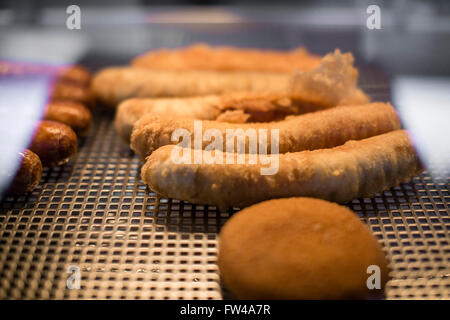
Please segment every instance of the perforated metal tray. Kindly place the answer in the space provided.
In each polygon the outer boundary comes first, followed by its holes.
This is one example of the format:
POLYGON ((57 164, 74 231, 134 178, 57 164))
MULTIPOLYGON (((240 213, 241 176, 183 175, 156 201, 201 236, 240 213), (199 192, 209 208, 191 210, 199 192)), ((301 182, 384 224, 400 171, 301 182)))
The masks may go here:
MULTIPOLYGON (((140 179, 140 163, 114 131, 112 124, 113 114, 96 114, 95 126, 73 160, 64 166, 45 170, 40 186, 30 194, 17 197, 5 197, 0 204, 0 298, 59 299, 219 299, 223 297, 216 263, 217 255, 217 235, 221 227, 234 212, 220 213, 215 207, 195 205, 176 200, 162 199, 146 188, 140 179), (67 289, 68 270, 70 266, 78 267, 81 275, 81 289, 67 289)), ((388 283, 386 298, 450 298, 450 256, 449 177, 437 177, 434 181, 425 173, 411 181, 370 199, 357 199, 348 204, 372 230, 383 246, 391 262, 393 279, 388 283)), ((361 86, 376 100, 389 100, 389 90, 385 77, 372 71, 362 71, 361 86)))

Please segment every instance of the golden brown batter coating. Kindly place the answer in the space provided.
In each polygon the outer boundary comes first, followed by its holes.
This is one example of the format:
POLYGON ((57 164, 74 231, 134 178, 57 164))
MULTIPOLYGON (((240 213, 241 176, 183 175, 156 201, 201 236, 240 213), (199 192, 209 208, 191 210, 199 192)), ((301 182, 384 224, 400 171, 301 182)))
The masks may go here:
POLYGON ((72 155, 76 153, 77 149, 77 137, 74 131, 68 126, 62 123, 48 120, 41 120, 39 123, 31 143, 29 149, 38 155, 41 160, 43 165, 49 167, 62 164, 68 161, 72 155))
POLYGON ((386 259, 380 245, 368 229, 353 212, 346 207, 318 199, 306 198, 291 198, 271 200, 256 204, 237 213, 225 224, 220 234, 218 263, 222 280, 236 299, 358 299, 371 298, 382 293, 388 278, 388 268, 386 259), (372 265, 380 267, 380 290, 368 290, 367 280, 373 272, 367 272, 367 268, 372 265))
POLYGON ((101 104, 115 108, 117 104, 126 99, 131 98, 172 97, 182 97, 199 96, 215 94, 220 94, 228 92, 281 92, 286 90, 289 82, 289 75, 277 73, 266 73, 254 72, 250 73, 242 72, 187 71, 182 73, 175 71, 163 71, 151 70, 143 68, 121 67, 113 67, 104 69, 95 75, 91 84, 91 88, 97 101, 101 104))
POLYGON ((215 119, 220 113, 220 96, 204 96, 202 97, 180 98, 139 99, 127 99, 118 106, 115 117, 114 124, 116 130, 125 141, 129 143, 133 126, 144 114, 152 114, 165 115, 170 117, 183 118, 208 119, 215 119))
MULTIPOLYGON (((275 129, 279 129, 279 152, 283 153, 334 147, 342 144, 349 140, 358 140, 398 129, 402 126, 394 109, 390 104, 380 103, 373 103, 359 106, 343 106, 287 118, 288 119, 276 122, 260 123, 238 124, 215 121, 201 121, 203 132, 209 129, 216 129, 220 131, 223 141, 227 142, 227 130, 241 130, 255 129, 258 136, 260 129, 267 129, 268 135, 275 129)), ((147 114, 136 123, 133 129, 131 140, 131 148, 144 159, 159 147, 168 144, 178 144, 178 141, 171 141, 172 132, 178 129, 186 129, 191 135, 191 146, 194 146, 194 119, 171 119, 167 117, 161 117, 151 114, 147 114)), ((204 140, 202 148, 207 146, 212 142, 204 140)), ((269 150, 272 143, 269 138, 268 144, 269 150)), ((246 153, 249 145, 247 142, 246 147, 246 153)), ((237 151, 237 142, 234 151, 237 151)))
MULTIPOLYGON (((198 97, 174 98, 159 98, 147 99, 143 98, 127 99, 118 106, 115 119, 115 128, 122 138, 129 144, 133 125, 146 114, 154 114, 171 118, 210 120, 235 123, 258 122, 265 122, 281 120, 289 115, 297 115, 329 108, 331 106, 305 100, 300 97, 291 95, 270 93, 231 93, 233 94, 214 95, 198 97)), ((368 103, 368 97, 358 89, 351 92, 351 97, 345 97, 343 105, 355 105, 368 103)))
POLYGON ((164 117, 172 118, 210 120, 216 120, 226 122, 242 123, 249 122, 263 122, 281 120, 286 116, 292 114, 299 114, 319 110, 325 107, 308 103, 299 99, 291 98, 285 95, 259 93, 235 93, 230 94, 183 98, 128 99, 120 104, 116 113, 115 122, 115 128, 125 141, 129 142, 134 124, 146 114, 153 114, 164 117), (234 111, 236 116, 230 115, 234 111))
POLYGON ((89 109, 82 104, 76 102, 68 101, 54 101, 47 105, 44 117, 45 120, 50 120, 60 122, 65 124, 69 126, 74 130, 78 137, 84 137, 88 132, 92 124, 92 115, 89 109))
POLYGON ((7 193, 18 195, 33 191, 37 186, 42 176, 42 165, 41 161, 37 155, 30 150, 26 149, 24 152, 20 153, 21 163, 16 175, 9 188, 7 193))
POLYGON ((240 123, 251 122, 265 122, 281 120, 288 115, 299 114, 316 111, 333 107, 337 105, 355 105, 368 103, 369 99, 356 85, 358 72, 353 66, 353 57, 350 53, 343 54, 338 50, 325 56, 318 67, 308 72, 294 74, 290 79, 290 87, 283 92, 248 93, 244 92, 224 94, 217 96, 194 97, 157 99, 136 99, 128 100, 120 104, 115 123, 116 129, 125 141, 129 142, 132 127, 136 121, 144 115, 150 113, 173 118, 186 118, 206 120, 216 120, 224 122, 240 123))
MULTIPOLYGON (((322 101, 305 99, 303 95, 294 93, 238 93, 224 94, 220 96, 220 106, 221 114, 227 111, 233 111, 238 110, 243 112, 248 117, 242 122, 267 122, 281 120, 290 115, 298 115, 330 108, 339 105, 350 105, 367 104, 369 99, 361 90, 357 89, 349 92, 350 96, 345 97, 345 103, 333 104, 328 104, 322 101)), ((215 118, 220 121, 225 121, 225 117, 222 120, 215 118)), ((215 120, 213 119, 202 119, 205 120, 215 120)))
MULTIPOLYGON (((150 155, 142 169, 142 179, 152 190, 164 196, 194 203, 217 205, 221 208, 242 207, 258 202, 270 199, 298 196, 314 197, 337 202, 346 202, 358 197, 369 197, 409 180, 422 171, 422 167, 405 130, 398 130, 358 141, 348 141, 344 145, 329 149, 280 154, 278 158, 278 171, 273 175, 261 175, 261 169, 269 166, 264 164, 249 164, 248 159, 242 164, 213 164, 174 164, 172 154, 175 146, 165 146, 158 149, 150 155)), ((207 155, 210 151, 203 151, 203 160, 207 155)))
MULTIPOLYGON (((358 76, 358 70, 353 66, 354 60, 352 53, 342 53, 337 48, 335 51, 324 56, 320 64, 314 69, 308 72, 295 72, 290 80, 290 91, 294 94, 301 95, 304 100, 318 103, 323 105, 334 106, 339 104, 349 96, 355 96, 355 93, 358 76)), ((356 94, 362 94, 357 91, 356 94)))
POLYGON ((303 71, 309 70, 315 68, 320 62, 320 56, 309 53, 306 49, 301 47, 293 49, 289 51, 283 51, 229 47, 224 46, 212 47, 205 44, 196 44, 188 47, 171 50, 163 49, 155 51, 150 51, 132 60, 132 65, 138 67, 143 67, 152 69, 184 71, 191 70, 230 71, 251 71, 284 72, 288 73, 297 69, 303 71))
POLYGON ((186 71, 182 72, 154 70, 139 68, 116 67, 104 69, 95 76, 92 82, 91 89, 96 99, 99 103, 107 106, 114 107, 122 101, 128 98, 185 97, 242 92, 235 97, 229 98, 236 103, 254 103, 255 97, 251 95, 258 92, 266 95, 256 97, 256 102, 266 104, 266 100, 272 101, 286 98, 295 100, 309 106, 325 108, 335 106, 339 104, 350 104, 367 103, 369 99, 357 86, 358 71, 353 65, 353 56, 349 53, 341 53, 338 49, 334 52, 327 54, 316 68, 306 71, 289 74, 261 72, 240 72, 186 71))

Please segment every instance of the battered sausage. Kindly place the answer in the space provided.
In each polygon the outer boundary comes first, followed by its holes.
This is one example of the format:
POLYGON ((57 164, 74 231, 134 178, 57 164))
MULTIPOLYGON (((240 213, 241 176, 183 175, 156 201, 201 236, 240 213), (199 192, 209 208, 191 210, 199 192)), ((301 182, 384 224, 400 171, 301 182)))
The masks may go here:
POLYGON ((309 53, 306 49, 301 47, 286 51, 282 51, 258 49, 248 49, 233 47, 212 47, 205 44, 197 44, 185 48, 181 48, 170 50, 165 49, 154 51, 150 51, 132 60, 132 65, 138 67, 143 67, 153 69, 182 71, 195 70, 226 71, 254 71, 277 72, 291 72, 296 69, 304 71, 315 68, 320 62, 320 56, 309 53))
POLYGON ((147 114, 167 115, 179 118, 214 119, 220 114, 220 96, 205 96, 203 97, 179 98, 140 99, 127 99, 118 106, 114 121, 115 129, 124 140, 129 143, 133 126, 141 117, 147 114))
POLYGON ((358 71, 353 65, 354 60, 351 53, 341 53, 338 49, 334 52, 327 54, 316 68, 303 72, 296 71, 292 75, 284 73, 250 72, 187 71, 183 72, 154 70, 142 68, 108 68, 98 73, 93 79, 91 88, 96 100, 102 104, 113 107, 125 99, 129 98, 174 97, 182 97, 197 96, 235 92, 254 93, 274 93, 317 105, 330 107, 338 105, 343 101, 347 104, 352 104, 352 100, 356 102, 368 101, 367 97, 356 86, 358 71))
POLYGON ((69 126, 74 130, 78 137, 84 137, 88 132, 92 124, 92 116, 90 110, 82 104, 76 102, 66 101, 56 101, 48 104, 44 117, 45 120, 51 120, 63 123, 69 126))
POLYGON ((62 123, 48 120, 42 120, 38 125, 30 146, 29 149, 38 155, 41 160, 43 165, 49 167, 62 164, 68 161, 72 155, 76 153, 77 149, 77 137, 74 131, 68 126, 62 123))
MULTIPOLYGON (((326 109, 332 106, 304 100, 299 96, 283 94, 259 93, 234 93, 232 94, 214 95, 198 97, 174 98, 159 98, 147 99, 141 98, 127 99, 118 106, 115 118, 115 129, 124 140, 129 143, 133 126, 142 117, 147 114, 155 114, 161 116, 167 116, 172 118, 210 120, 239 123, 250 122, 265 122, 281 120, 288 115, 301 114, 326 109)), ((351 97, 346 98, 343 105, 362 104, 369 102, 367 96, 358 89, 351 92, 351 97)))
MULTIPOLYGON (((422 167, 405 130, 397 130, 388 133, 357 141, 348 141, 344 145, 329 149, 272 155, 272 159, 278 166, 276 173, 272 175, 262 175, 262 168, 266 168, 267 164, 249 164, 248 157, 244 164, 209 164, 204 162, 197 164, 174 163, 173 150, 178 153, 178 147, 172 146, 161 147, 150 155, 142 169, 142 178, 149 188, 165 197, 173 198, 194 203, 216 205, 223 209, 230 207, 242 207, 269 199, 299 196, 319 198, 342 203, 360 197, 369 197, 409 180, 422 171, 422 167)), ((212 151, 202 151, 203 160, 212 156, 212 151)), ((219 152, 219 158, 227 155, 219 152)), ((192 149, 185 149, 192 155, 192 149)), ((190 163, 194 163, 191 156, 190 163)))
POLYGON ((112 67, 104 69, 95 75, 91 84, 91 89, 98 103, 107 106, 115 108, 120 102, 128 98, 173 97, 181 97, 198 96, 231 92, 285 92, 291 78, 287 74, 271 73, 220 72, 204 71, 187 71, 182 73, 174 71, 159 71, 142 68, 128 67, 112 67))
POLYGON ((314 106, 296 99, 292 99, 285 95, 269 94, 263 94, 237 93, 235 94, 213 95, 209 96, 180 98, 140 99, 130 99, 126 100, 120 104, 116 113, 115 122, 115 128, 125 141, 129 142, 133 126, 139 119, 148 114, 154 114, 160 116, 174 118, 187 119, 214 120, 230 122, 231 119, 230 112, 236 111, 240 111, 238 123, 247 122, 262 122, 278 120, 289 114, 298 114, 322 108, 319 106, 314 106))
MULTIPOLYGON (((373 103, 368 105, 354 106, 343 106, 297 116, 293 116, 283 121, 264 123, 238 124, 226 123, 215 121, 198 121, 197 124, 201 124, 203 132, 210 129, 214 129, 219 132, 224 143, 232 142, 236 137, 229 133, 231 129, 236 135, 241 130, 243 136, 249 130, 253 130, 259 138, 260 130, 267 129, 266 134, 279 129, 279 153, 327 148, 340 145, 349 140, 358 140, 401 128, 401 124, 395 110, 389 103, 373 103)), ((168 144, 178 144, 178 141, 172 140, 172 135, 175 130, 184 129, 191 134, 191 146, 194 146, 194 136, 195 120, 189 119, 171 119, 148 114, 140 119, 134 126, 131 138, 131 149, 144 159, 159 147, 168 144)), ((202 138, 204 133, 200 132, 202 141, 202 149, 212 142, 202 138)), ((245 147, 245 152, 250 152, 248 142, 245 147)), ((234 143, 234 151, 238 151, 238 143, 234 143)), ((268 139, 268 148, 271 149, 272 141, 268 139)))
POLYGON ((41 161, 37 155, 28 149, 27 149, 19 154, 21 159, 21 163, 19 168, 8 190, 8 194, 18 195, 30 192, 36 188, 42 176, 42 170, 43 170, 41 161))

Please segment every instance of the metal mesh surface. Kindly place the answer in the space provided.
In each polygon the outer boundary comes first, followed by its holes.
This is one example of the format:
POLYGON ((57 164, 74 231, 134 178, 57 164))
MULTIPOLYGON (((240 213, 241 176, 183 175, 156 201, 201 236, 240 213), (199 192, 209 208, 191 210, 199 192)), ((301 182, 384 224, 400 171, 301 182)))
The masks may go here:
MULTIPOLYGON (((96 115, 95 126, 74 159, 65 166, 45 170, 40 186, 31 194, 17 197, 5 197, 0 204, 0 298, 100 299, 219 299, 223 297, 216 263, 217 255, 217 233, 232 213, 220 213, 215 207, 195 205, 175 200, 162 199, 147 189, 140 179, 140 163, 114 131, 111 114, 96 115), (77 266, 81 273, 81 289, 67 289, 68 266, 77 266)), ((391 262, 393 280, 389 282, 386 293, 388 298, 450 298, 450 256, 449 177, 438 177, 433 180, 425 173, 409 182, 370 199, 358 199, 348 204, 371 229, 382 244, 391 262)), ((376 100, 387 100, 389 96, 388 87, 374 72, 362 77, 362 87, 376 100)))

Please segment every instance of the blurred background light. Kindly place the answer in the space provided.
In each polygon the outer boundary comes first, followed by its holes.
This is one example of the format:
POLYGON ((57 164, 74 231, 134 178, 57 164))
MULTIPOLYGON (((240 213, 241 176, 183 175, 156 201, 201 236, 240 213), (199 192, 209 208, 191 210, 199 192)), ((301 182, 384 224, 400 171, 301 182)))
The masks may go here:
POLYGON ((0 114, 0 135, 1 139, 0 160, 0 194, 7 187, 14 176, 19 164, 19 152, 28 147, 37 121, 41 119, 44 105, 48 97, 48 91, 51 80, 50 75, 36 74, 31 75, 10 75, 0 77, 0 95, 1 99, 0 114))
POLYGON ((409 131, 417 148, 419 154, 426 167, 431 174, 435 176, 446 177, 450 172, 450 78, 445 78, 400 76, 395 78, 392 83, 393 101, 397 108, 404 125, 409 131))

